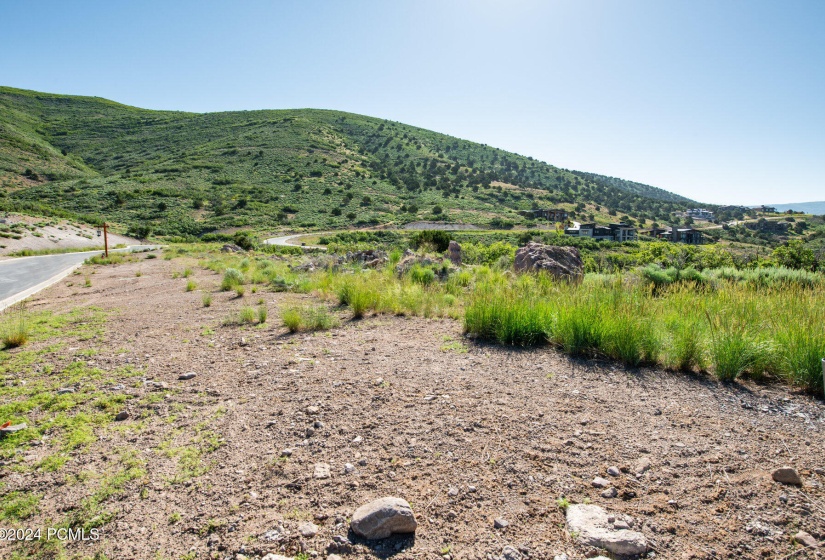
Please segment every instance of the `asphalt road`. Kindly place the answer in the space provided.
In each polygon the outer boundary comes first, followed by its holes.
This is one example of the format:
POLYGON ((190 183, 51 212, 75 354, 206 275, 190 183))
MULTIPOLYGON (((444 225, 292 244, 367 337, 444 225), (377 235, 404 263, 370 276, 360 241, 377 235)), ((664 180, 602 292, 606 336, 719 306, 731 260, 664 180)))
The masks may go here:
POLYGON ((300 247, 307 249, 327 249, 323 246, 313 245, 299 245, 290 242, 293 240, 304 236, 308 234, 294 234, 285 236, 270 238, 263 241, 264 244, 276 245, 277 246, 300 247))
MULTIPOLYGON (((0 310, 42 289, 55 282, 79 266, 87 259, 103 252, 97 251, 15 258, 0 261, 0 310)), ((155 246, 134 246, 116 251, 138 251, 156 247, 155 246)))

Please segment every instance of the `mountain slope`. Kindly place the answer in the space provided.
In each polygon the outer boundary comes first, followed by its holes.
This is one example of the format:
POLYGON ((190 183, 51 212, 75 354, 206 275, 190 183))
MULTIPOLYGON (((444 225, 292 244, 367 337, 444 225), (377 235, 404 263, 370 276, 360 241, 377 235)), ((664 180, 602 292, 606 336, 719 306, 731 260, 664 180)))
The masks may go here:
POLYGON ((50 212, 150 227, 158 234, 193 235, 222 228, 245 227, 272 228, 281 225, 311 228, 335 228, 378 223, 402 223, 423 219, 459 220, 482 224, 525 221, 520 213, 535 207, 562 206, 581 218, 605 221, 626 215, 638 220, 665 221, 671 212, 694 203, 660 189, 598 175, 564 170, 530 158, 403 124, 342 112, 322 110, 269 110, 202 114, 138 109, 98 98, 57 95, 0 87, 0 208, 50 212))

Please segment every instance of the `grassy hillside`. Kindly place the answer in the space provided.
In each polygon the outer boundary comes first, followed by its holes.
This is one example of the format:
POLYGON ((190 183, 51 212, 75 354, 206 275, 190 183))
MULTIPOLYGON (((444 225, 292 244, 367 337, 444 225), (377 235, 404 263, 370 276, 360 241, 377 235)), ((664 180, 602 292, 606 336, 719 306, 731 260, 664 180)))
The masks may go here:
POLYGON ((560 206, 575 212, 579 219, 614 220, 627 216, 641 223, 666 220, 669 213, 695 203, 657 188, 618 179, 560 169, 546 163, 486 146, 406 125, 358 115, 326 110, 271 110, 199 114, 138 109, 98 98, 57 95, 0 87, 0 209, 38 212, 92 220, 102 218, 136 229, 144 225, 159 235, 196 235, 209 231, 241 227, 272 229, 279 227, 317 229, 429 220, 462 221, 503 227, 526 220, 518 213, 536 207, 560 206))

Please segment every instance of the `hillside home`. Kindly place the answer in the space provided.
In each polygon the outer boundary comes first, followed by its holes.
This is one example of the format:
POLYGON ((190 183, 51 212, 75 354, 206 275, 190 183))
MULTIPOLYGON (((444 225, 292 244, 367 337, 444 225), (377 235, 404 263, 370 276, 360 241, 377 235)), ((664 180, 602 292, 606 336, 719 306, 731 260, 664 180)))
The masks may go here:
POLYGON ((607 226, 596 225, 595 223, 581 223, 578 228, 565 228, 565 234, 584 238, 588 238, 600 241, 605 240, 621 242, 626 241, 632 241, 636 239, 636 228, 623 223, 614 223, 607 226))
POLYGON ((535 219, 538 218, 542 218, 552 222, 566 222, 569 218, 569 214, 566 210, 560 209, 537 209, 526 212, 531 216, 535 219))
POLYGON ((770 207, 763 205, 762 206, 757 208, 758 211, 764 213, 776 213, 777 211, 775 207, 770 207))
POLYGON ((791 224, 785 221, 776 221, 768 220, 761 218, 755 222, 749 222, 745 223, 745 227, 752 230, 773 233, 787 233, 790 228, 791 224))
POLYGON ((685 215, 695 219, 704 220, 714 220, 714 212, 704 209, 696 209, 690 209, 685 212, 685 215))
POLYGON ((697 245, 703 243, 703 235, 701 231, 693 228, 680 228, 669 227, 665 228, 654 228, 644 233, 661 240, 680 243, 693 244, 697 245))

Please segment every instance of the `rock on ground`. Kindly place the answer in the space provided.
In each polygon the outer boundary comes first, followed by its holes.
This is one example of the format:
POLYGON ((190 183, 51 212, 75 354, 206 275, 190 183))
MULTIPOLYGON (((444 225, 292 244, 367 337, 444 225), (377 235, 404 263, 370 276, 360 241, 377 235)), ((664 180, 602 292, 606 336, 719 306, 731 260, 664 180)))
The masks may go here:
POLYGON ((796 470, 790 467, 782 467, 777 469, 771 474, 774 481, 785 484, 801 486, 802 485, 802 481, 796 470))
POLYGON ((386 538, 395 533, 414 533, 418 525, 413 512, 407 501, 396 497, 383 497, 360 507, 354 512, 351 522, 351 528, 357 534, 367 539, 373 540, 386 538))
POLYGON ((569 531, 577 533, 579 542, 585 545, 605 549, 615 554, 624 555, 636 555, 644 553, 648 550, 647 540, 642 533, 624 529, 618 530, 609 522, 607 512, 602 508, 595 505, 575 504, 567 507, 566 516, 569 531))
POLYGON ((578 281, 583 278, 583 263, 577 248, 571 247, 558 247, 531 242, 516 251, 514 267, 516 271, 545 271, 557 278, 578 281))
POLYGON ((460 266, 462 262, 462 256, 461 247, 459 243, 451 239, 448 246, 447 255, 453 265, 460 266))
POLYGON ((799 531, 793 537, 794 541, 805 546, 809 548, 819 548, 819 544, 815 538, 810 534, 804 531, 799 531))

